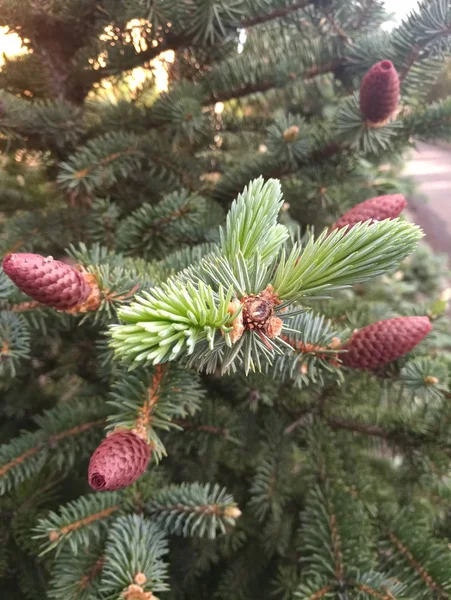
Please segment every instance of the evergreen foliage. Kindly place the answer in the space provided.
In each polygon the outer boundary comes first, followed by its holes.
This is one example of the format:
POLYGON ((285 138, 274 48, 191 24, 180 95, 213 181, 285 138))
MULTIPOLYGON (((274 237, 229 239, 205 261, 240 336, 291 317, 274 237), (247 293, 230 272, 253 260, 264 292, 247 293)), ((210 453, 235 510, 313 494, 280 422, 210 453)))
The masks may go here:
POLYGON ((18 290, 0 268, 0 575, 6 600, 255 600, 445 600, 451 596, 449 457, 450 453, 450 340, 447 313, 446 267, 421 241, 422 231, 403 217, 331 230, 338 218, 359 202, 382 195, 409 191, 409 184, 399 176, 404 151, 416 139, 451 139, 451 99, 427 102, 433 81, 451 51, 450 0, 425 0, 390 32, 381 27, 388 17, 380 0, 50 0, 0 0, 0 24, 19 34, 28 52, 6 60, 0 71, 0 255, 27 251, 65 261, 89 282, 92 302, 64 313, 40 305, 18 290), (373 372, 343 367, 343 347, 354 330, 393 317, 418 315, 430 318, 434 331, 411 351, 373 372), (87 481, 88 459, 107 434, 131 428, 152 450, 148 471, 126 489, 92 493, 87 481), (391 60, 401 81, 400 105, 389 122, 373 128, 359 110, 359 86, 367 70, 380 60, 391 60), (166 71, 168 87, 161 92, 158 72, 166 71))

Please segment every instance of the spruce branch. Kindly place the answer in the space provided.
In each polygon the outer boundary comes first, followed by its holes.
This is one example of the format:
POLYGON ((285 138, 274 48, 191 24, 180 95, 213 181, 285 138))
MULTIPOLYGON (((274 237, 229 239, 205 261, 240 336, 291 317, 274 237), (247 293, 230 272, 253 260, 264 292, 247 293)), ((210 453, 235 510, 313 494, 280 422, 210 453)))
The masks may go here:
POLYGON ((21 315, 13 313, 9 311, 1 310, 0 313, 0 376, 6 379, 9 377, 15 377, 19 365, 21 361, 29 357, 30 349, 30 330, 25 319, 21 315))
POLYGON ((52 576, 49 585, 48 597, 57 600, 66 600, 71 597, 80 600, 90 600, 93 596, 101 599, 99 587, 101 574, 104 562, 103 548, 99 545, 91 543, 89 548, 75 556, 68 546, 63 549, 59 555, 52 571, 52 576))
POLYGON ((396 432, 388 431, 377 425, 371 425, 354 421, 350 421, 342 418, 334 417, 328 417, 327 420, 328 425, 333 429, 341 429, 353 432, 361 433, 365 435, 380 437, 386 439, 392 439, 396 437, 396 432))
POLYGON ((378 155, 391 148, 402 125, 397 121, 393 121, 377 128, 370 127, 364 119, 360 110, 358 93, 354 93, 343 100, 338 107, 335 117, 336 140, 344 147, 349 147, 353 150, 359 150, 366 155, 378 155))
POLYGON ((88 548, 91 541, 98 541, 102 539, 107 530, 107 523, 111 516, 122 509, 122 499, 120 494, 116 492, 105 492, 101 494, 90 494, 82 497, 61 507, 59 513, 52 512, 45 518, 40 519, 35 529, 35 539, 42 540, 42 555, 54 549, 60 552, 67 542, 72 554, 76 556, 80 551, 88 548))
POLYGON ((217 329, 228 332, 234 316, 229 313, 228 309, 232 294, 231 288, 225 295, 223 288, 219 288, 217 293, 200 281, 195 285, 189 281, 187 284, 174 279, 137 297, 130 307, 121 309, 118 316, 128 325, 115 325, 111 327, 112 346, 118 354, 137 363, 144 362, 153 362, 154 364, 179 357, 185 351, 191 355, 196 344, 203 340, 207 340, 212 350, 217 329))
POLYGON ((14 290, 14 286, 11 280, 4 272, 2 267, 0 267, 0 302, 4 303, 3 302, 7 300, 14 290))
POLYGON ((426 522, 417 517, 415 531, 411 530, 412 517, 404 510, 382 530, 383 539, 382 548, 391 550, 385 557, 390 574, 396 576, 401 570, 404 574, 402 580, 406 586, 406 591, 410 596, 421 595, 425 597, 431 594, 443 600, 449 599, 451 594, 450 563, 449 549, 443 542, 431 535, 426 522))
POLYGON ((158 267, 163 274, 172 275, 188 269, 193 265, 201 263, 205 257, 206 258, 213 260, 213 257, 218 255, 218 248, 217 244, 210 242, 205 242, 205 243, 189 246, 177 251, 173 252, 158 262, 158 267))
POLYGON ((212 81, 206 81, 205 84, 208 90, 208 95, 206 98, 206 103, 211 104, 217 102, 225 102, 242 98, 252 94, 263 93, 275 88, 281 88, 298 78, 307 81, 316 77, 336 71, 342 65, 337 61, 326 62, 302 69, 299 68, 299 64, 295 67, 291 64, 287 65, 286 72, 282 73, 280 67, 277 72, 273 72, 269 77, 261 80, 249 82, 245 80, 240 80, 236 82, 234 87, 230 86, 227 88, 219 85, 213 78, 215 73, 210 74, 212 81))
POLYGON ((283 203, 280 182, 271 179, 266 182, 260 177, 249 184, 233 203, 228 214, 225 230, 221 229, 221 251, 225 258, 232 262, 240 252, 245 260, 250 259, 257 255, 261 257, 264 262, 272 259, 288 236, 287 228, 277 224, 277 218, 283 203))
POLYGON ((90 141, 73 155, 64 163, 60 164, 60 172, 58 176, 58 183, 70 194, 78 196, 91 196, 98 187, 112 184, 117 181, 118 177, 138 167, 143 156, 137 137, 133 134, 123 133, 111 133, 90 141))
POLYGON ((401 133, 407 138, 413 136, 427 141, 438 135, 443 139, 451 140, 451 99, 448 98, 438 102, 426 106, 401 113, 403 132, 401 133))
POLYGON ((280 521, 282 517, 284 508, 288 500, 288 481, 287 462, 284 458, 284 452, 288 449, 281 443, 278 451, 271 453, 264 453, 259 457, 257 465, 250 489, 250 499, 248 507, 255 515, 258 521, 264 522, 268 517, 276 522, 280 521))
POLYGON ((325 231, 316 240, 312 237, 304 247, 299 243, 294 245, 289 255, 283 250, 274 278, 273 286, 275 291, 283 301, 291 301, 305 295, 314 295, 342 287, 380 275, 394 268, 399 262, 413 251, 423 234, 419 228, 397 219, 372 224, 368 223, 357 224, 349 230, 345 228, 329 232, 325 231))
POLYGON ((204 198, 196 194, 189 194, 185 189, 168 195, 157 205, 143 204, 120 223, 117 233, 117 246, 119 251, 127 255, 137 255, 149 259, 161 258, 182 243, 193 243, 201 241, 203 236, 203 225, 209 205, 204 198))
POLYGON ((104 561, 100 585, 100 591, 111 597, 125 596, 130 586, 137 585, 144 591, 156 592, 168 590, 168 566, 164 559, 165 555, 168 554, 168 543, 165 535, 158 525, 141 515, 125 515, 116 519, 109 532, 104 551, 104 561))
POLYGON ((198 376, 176 365, 169 366, 165 364, 146 371, 139 369, 130 374, 122 375, 113 386, 112 399, 109 404, 115 408, 115 413, 109 416, 108 420, 112 427, 124 427, 136 431, 149 442, 153 449, 153 454, 157 460, 166 454, 164 446, 157 433, 158 429, 166 431, 172 428, 179 428, 178 420, 194 415, 199 410, 205 391, 201 388, 198 376))
POLYGON ((106 409, 105 404, 102 400, 92 398, 67 406, 62 404, 35 417, 34 420, 39 429, 35 432, 31 433, 26 432, 8 444, 4 444, 0 450, 0 493, 3 494, 41 470, 45 464, 49 464, 59 471, 69 468, 74 463, 75 459, 85 455, 96 446, 101 436, 99 429, 105 424, 106 409))
POLYGON ((307 581, 300 584, 294 594, 294 597, 303 600, 318 600, 330 598, 335 586, 326 582, 328 580, 317 577, 306 580, 307 581))
MULTIPOLYGON (((313 0, 288 0, 288 2, 285 0, 281 3, 283 5, 274 9, 266 13, 257 14, 254 16, 250 16, 246 17, 240 21, 240 25, 246 28, 261 24, 274 19, 284 18, 292 13, 304 8, 311 4, 313 0)), ((257 8, 261 8, 259 4, 257 8)))
POLYGON ((446 366, 441 361, 423 357, 419 357, 408 362, 402 370, 399 379, 401 384, 405 385, 408 390, 416 397, 422 399, 426 402, 440 401, 449 390, 448 381, 448 374, 446 366))
POLYGON ((356 591, 358 600, 371 600, 375 599, 382 600, 404 600, 408 597, 406 593, 406 586, 401 582, 387 576, 383 573, 376 571, 368 571, 370 572, 360 574, 356 579, 349 582, 350 587, 356 591))
POLYGON ((140 363, 156 363, 188 356, 188 365, 213 371, 220 362, 222 370, 235 369, 238 363, 243 364, 246 372, 255 369, 261 371, 264 363, 271 363, 275 352, 280 354, 290 346, 280 334, 290 316, 282 310, 305 295, 315 295, 363 281, 392 269, 415 248, 422 234, 417 227, 398 220, 358 224, 349 230, 345 228, 323 233, 316 239, 309 235, 305 241, 293 244, 289 256, 283 245, 288 236, 288 228, 276 222, 282 201, 278 182, 270 180, 266 183, 260 178, 250 184, 233 204, 227 219, 225 230, 220 230, 221 237, 220 256, 207 256, 199 264, 191 266, 161 286, 146 292, 127 308, 120 309, 119 317, 128 324, 111 326, 111 345, 119 355, 136 366, 140 363))
POLYGON ((216 456, 225 448, 235 446, 242 446, 242 442, 239 438, 240 428, 240 423, 234 411, 226 410, 216 401, 205 398, 202 403, 201 408, 193 417, 182 419, 174 419, 173 423, 178 426, 181 430, 172 430, 169 439, 165 436, 165 440, 175 454, 179 452, 188 453, 194 453, 201 457, 209 457, 216 456))
POLYGON ((154 521, 164 529, 168 534, 182 535, 186 537, 207 537, 214 540, 218 532, 225 534, 229 528, 234 526, 237 518, 242 514, 237 507, 231 495, 217 485, 194 483, 190 484, 170 485, 156 494, 146 507, 147 512, 152 516, 154 521))
POLYGON ((293 380, 298 387, 312 383, 325 383, 323 376, 330 372, 339 379, 343 377, 339 369, 339 349, 344 332, 340 334, 332 328, 332 323, 320 315, 316 315, 309 309, 290 318, 290 312, 286 317, 284 332, 281 337, 294 351, 277 358, 274 363, 273 376, 293 380))
POLYGON ((421 56, 427 54, 428 58, 435 54, 440 56, 444 52, 449 50, 449 44, 451 36, 451 12, 448 0, 433 0, 429 2, 420 2, 417 10, 409 15, 392 34, 392 43, 401 66, 400 79, 405 80, 412 66, 419 60, 421 56))

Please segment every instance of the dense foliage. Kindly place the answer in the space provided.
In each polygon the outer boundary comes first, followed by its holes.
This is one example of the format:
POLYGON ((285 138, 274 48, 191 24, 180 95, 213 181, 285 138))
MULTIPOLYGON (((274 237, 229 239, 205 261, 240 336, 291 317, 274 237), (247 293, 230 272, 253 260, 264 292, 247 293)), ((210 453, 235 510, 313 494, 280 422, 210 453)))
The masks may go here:
MULTIPOLYGON (((332 599, 441 600, 451 597, 449 456, 451 451, 448 332, 446 316, 445 266, 420 242, 421 231, 403 217, 359 224, 350 229, 326 229, 360 201, 409 189, 398 175, 402 153, 415 139, 451 138, 451 98, 428 104, 429 91, 451 49, 451 5, 449 0, 426 0, 397 28, 386 32, 383 2, 371 0, 0 0, 0 23, 20 35, 29 52, 6 61, 0 72, 0 253, 37 253, 83 271, 97 295, 86 311, 58 311, 27 296, 0 270, 0 575, 7 600, 175 600, 332 599), (409 353, 370 372, 346 366, 345 352, 354 331, 384 319, 428 316, 433 331, 409 353), (107 434, 127 429, 137 432, 153 451, 147 472, 129 487, 96 493, 88 485, 88 460, 107 434), (367 70, 379 61, 391 61, 400 76, 400 109, 376 127, 361 114, 358 89, 367 70), (157 57, 164 57, 169 89, 159 90, 157 57)), ((395 337, 391 349, 408 347, 395 337)), ((375 338, 375 351, 388 340, 375 338)))

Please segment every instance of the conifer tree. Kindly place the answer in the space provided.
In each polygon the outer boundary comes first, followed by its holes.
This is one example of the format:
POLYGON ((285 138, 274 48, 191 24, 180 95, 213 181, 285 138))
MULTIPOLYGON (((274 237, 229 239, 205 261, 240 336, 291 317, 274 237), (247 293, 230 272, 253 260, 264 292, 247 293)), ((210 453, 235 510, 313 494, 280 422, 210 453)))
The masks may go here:
POLYGON ((451 99, 429 105, 427 96, 451 48, 451 5, 449 0, 425 0, 396 28, 387 32, 383 2, 371 0, 0 0, 0 24, 19 34, 29 52, 7 61, 0 72, 1 187, 0 192, 0 571, 2 595, 9 600, 251 600, 258 598, 285 600, 443 600, 451 597, 449 456, 451 451, 447 294, 440 291, 446 268, 421 242, 422 230, 404 217, 406 184, 399 176, 400 159, 414 139, 451 138, 451 99), (154 60, 170 50, 167 91, 159 92, 154 60), (130 73, 140 67, 147 76, 139 86, 130 85, 130 73))

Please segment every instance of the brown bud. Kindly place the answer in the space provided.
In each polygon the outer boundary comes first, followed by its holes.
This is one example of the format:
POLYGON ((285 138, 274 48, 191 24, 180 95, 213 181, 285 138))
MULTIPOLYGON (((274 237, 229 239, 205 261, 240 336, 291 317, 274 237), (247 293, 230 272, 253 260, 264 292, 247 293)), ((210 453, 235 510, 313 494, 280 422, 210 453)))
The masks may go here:
POLYGON ((266 332, 269 338, 273 339, 280 336, 283 326, 283 321, 279 317, 273 316, 269 320, 266 328, 266 332))
POLYGON ((340 348, 341 344, 341 339, 337 337, 333 337, 329 345, 329 348, 333 349, 337 349, 340 348))
POLYGON ((265 323, 271 315, 273 309, 270 302, 264 298, 258 297, 251 297, 245 301, 243 309, 245 320, 254 325, 265 323))
POLYGON ((55 542, 59 539, 60 535, 58 531, 55 530, 51 530, 49 534, 49 539, 51 542, 55 542))
POLYGON ((138 572, 134 577, 134 581, 137 585, 141 586, 145 584, 147 580, 147 578, 145 574, 141 572, 138 572))
POLYGON ((199 178, 201 181, 205 181, 213 183, 217 183, 220 179, 222 175, 220 172, 208 172, 210 173, 205 173, 200 176, 199 178))
POLYGON ((155 598, 151 592, 145 592, 141 586, 133 584, 131 584, 122 594, 125 600, 155 600, 155 598))
POLYGON ((226 518, 238 519, 241 515, 242 513, 240 509, 238 507, 234 506, 229 506, 224 509, 224 513, 223 513, 226 518))
POLYGON ((427 385, 435 385, 439 383, 439 379, 438 378, 434 376, 429 375, 424 377, 424 383, 427 385))
POLYGON ((291 126, 285 129, 283 133, 283 137, 286 142, 294 142, 298 137, 300 129, 297 125, 291 125, 291 126))
MULTIPOLYGON (((244 332, 243 315, 241 311, 234 320, 232 324, 232 331, 229 333, 232 344, 233 343, 237 342, 242 336, 244 332)), ((228 309, 228 313, 233 315, 241 306, 239 299, 235 299, 229 303, 228 309)))
POLYGON ((84 301, 73 307, 64 311, 70 314, 78 314, 96 310, 99 308, 101 301, 100 293, 100 289, 95 275, 91 273, 83 272, 82 275, 85 281, 88 285, 90 289, 90 292, 88 296, 84 301))

